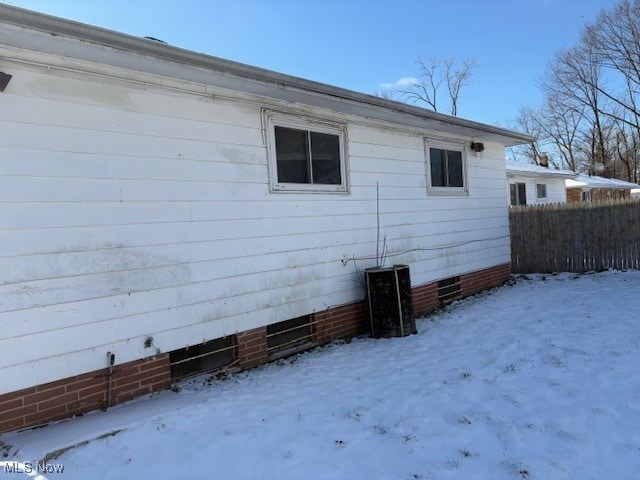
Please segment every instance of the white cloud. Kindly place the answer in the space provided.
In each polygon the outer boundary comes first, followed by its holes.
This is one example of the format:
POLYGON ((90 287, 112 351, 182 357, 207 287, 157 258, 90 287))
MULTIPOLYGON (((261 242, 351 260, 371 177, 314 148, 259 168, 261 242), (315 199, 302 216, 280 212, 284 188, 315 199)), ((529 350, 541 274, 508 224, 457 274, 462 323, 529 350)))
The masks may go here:
POLYGON ((378 86, 383 89, 393 89, 397 88, 404 89, 411 86, 419 83, 418 79, 414 77, 402 77, 394 83, 383 83, 378 86))
POLYGON ((419 83, 418 79, 414 77, 401 77, 395 84, 399 87, 407 87, 419 83))

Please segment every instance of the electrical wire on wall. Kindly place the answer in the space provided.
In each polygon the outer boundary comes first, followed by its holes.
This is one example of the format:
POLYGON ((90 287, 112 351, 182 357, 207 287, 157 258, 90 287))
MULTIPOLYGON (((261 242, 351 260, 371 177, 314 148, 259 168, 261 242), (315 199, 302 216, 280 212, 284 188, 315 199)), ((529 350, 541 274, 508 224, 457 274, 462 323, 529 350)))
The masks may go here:
POLYGON ((474 243, 498 240, 511 237, 506 235, 496 237, 471 240, 454 244, 430 247, 418 247, 411 249, 391 253, 387 253, 387 237, 385 233, 382 243, 382 252, 380 252, 381 248, 380 241, 381 228, 380 213, 380 183, 376 181, 376 252, 375 256, 367 256, 346 258, 346 255, 341 261, 344 266, 348 265, 352 260, 356 265, 356 261, 363 260, 375 260, 378 268, 384 265, 385 259, 389 257, 395 257, 418 251, 434 251, 450 249, 474 243))
MULTIPOLYGON (((471 240, 454 244, 439 246, 421 248, 421 247, 390 253, 385 253, 385 257, 394 257, 418 251, 433 251, 450 249, 474 243, 487 241, 500 240, 505 238, 509 238, 509 235, 504 235, 502 236, 471 240)), ((355 262, 361 260, 378 260, 378 255, 374 256, 368 256, 344 258, 341 261, 345 267, 351 261, 355 262)))

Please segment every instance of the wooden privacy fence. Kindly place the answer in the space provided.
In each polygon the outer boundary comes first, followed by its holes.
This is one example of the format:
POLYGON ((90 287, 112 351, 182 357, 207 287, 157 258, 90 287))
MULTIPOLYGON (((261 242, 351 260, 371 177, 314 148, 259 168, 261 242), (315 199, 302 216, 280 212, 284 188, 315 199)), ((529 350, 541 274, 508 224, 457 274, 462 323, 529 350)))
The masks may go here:
POLYGON ((596 271, 608 269, 640 269, 640 202, 635 200, 580 203, 511 207, 510 212, 510 220, 512 271, 516 273, 577 272, 596 271))

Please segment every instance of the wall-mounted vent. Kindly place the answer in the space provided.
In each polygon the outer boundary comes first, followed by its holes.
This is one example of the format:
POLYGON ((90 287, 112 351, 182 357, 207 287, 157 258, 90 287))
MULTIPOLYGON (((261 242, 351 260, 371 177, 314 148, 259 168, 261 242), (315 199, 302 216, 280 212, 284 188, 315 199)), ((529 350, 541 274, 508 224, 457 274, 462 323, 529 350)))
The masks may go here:
POLYGON ((172 380, 178 380, 202 373, 220 370, 233 364, 236 359, 236 343, 235 336, 228 336, 170 352, 170 360, 171 376, 172 380))
POLYGON ((270 359, 280 358, 312 347, 316 345, 314 334, 314 325, 312 315, 306 315, 295 318, 267 326, 267 348, 270 359))
POLYGON ((461 286, 460 277, 456 276, 438 281, 438 300, 441 305, 445 305, 460 297, 461 297, 461 286))

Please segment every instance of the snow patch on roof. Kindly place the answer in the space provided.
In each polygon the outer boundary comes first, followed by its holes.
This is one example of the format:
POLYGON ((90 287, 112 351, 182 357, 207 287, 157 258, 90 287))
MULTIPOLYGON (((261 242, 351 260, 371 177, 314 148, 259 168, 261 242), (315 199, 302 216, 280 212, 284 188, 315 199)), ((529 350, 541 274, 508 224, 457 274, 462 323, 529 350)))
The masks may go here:
POLYGON ((571 177, 575 177, 576 173, 572 171, 544 167, 539 165, 510 161, 506 161, 506 169, 507 173, 512 175, 516 174, 538 176, 552 176, 571 177))
POLYGON ((621 180, 596 176, 591 176, 581 173, 574 179, 566 179, 565 182, 566 188, 582 188, 586 187, 591 188, 605 188, 628 189, 640 188, 640 185, 621 180))

